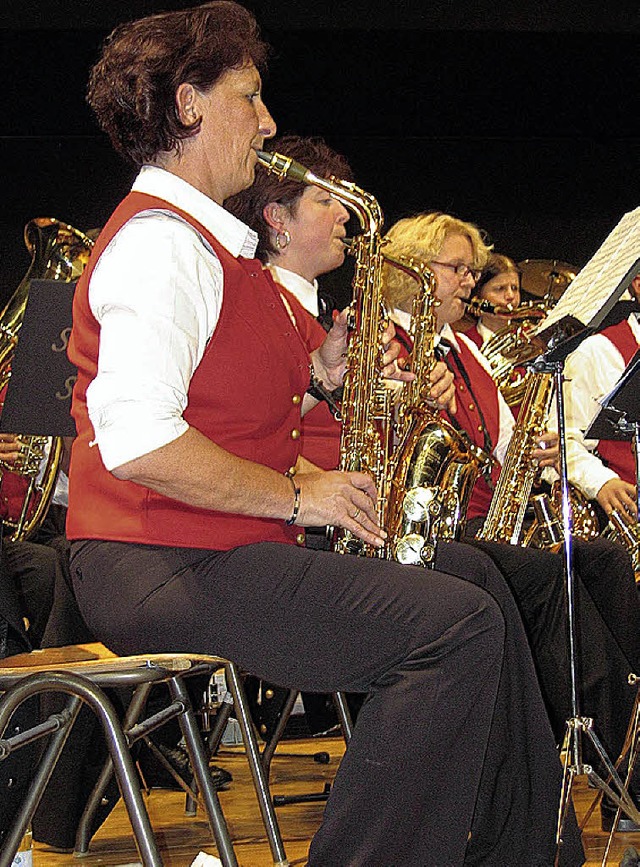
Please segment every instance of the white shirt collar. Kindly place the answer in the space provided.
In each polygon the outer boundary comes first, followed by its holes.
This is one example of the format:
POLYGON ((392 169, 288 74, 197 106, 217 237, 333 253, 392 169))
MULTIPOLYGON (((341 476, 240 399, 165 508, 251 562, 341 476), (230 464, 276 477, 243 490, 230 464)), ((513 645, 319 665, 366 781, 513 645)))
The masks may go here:
POLYGON ((485 342, 494 336, 495 332, 491 330, 479 320, 476 325, 478 332, 484 343, 485 342))
POLYGON ((629 317, 628 321, 633 334, 639 344, 640 344, 640 313, 633 312, 629 317))
MULTIPOLYGON (((409 333, 411 323, 411 314, 398 308, 395 308, 390 314, 390 319, 409 333)), ((445 324, 439 333, 435 335, 434 344, 436 347, 440 342, 441 338, 446 338, 456 349, 460 348, 454 332, 450 325, 445 324)))
POLYGON ((240 256, 254 258, 258 240, 257 234, 237 218, 186 181, 174 174, 157 166, 145 165, 141 169, 132 187, 132 191, 143 193, 159 198, 189 213, 212 233, 219 242, 235 257, 240 256))
POLYGON ((284 287, 293 294, 303 307, 315 317, 319 316, 318 293, 318 284, 316 279, 311 283, 300 275, 282 267, 269 263, 267 267, 270 271, 275 281, 284 287))

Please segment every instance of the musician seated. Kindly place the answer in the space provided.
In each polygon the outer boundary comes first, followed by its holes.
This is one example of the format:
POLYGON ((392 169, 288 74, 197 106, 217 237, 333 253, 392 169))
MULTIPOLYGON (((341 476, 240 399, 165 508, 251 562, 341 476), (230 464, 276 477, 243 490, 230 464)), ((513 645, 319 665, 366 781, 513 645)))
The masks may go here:
POLYGON ((492 252, 477 281, 471 291, 470 300, 485 301, 504 312, 477 311, 478 318, 476 323, 464 332, 479 348, 510 322, 508 311, 515 311, 521 304, 521 272, 515 262, 506 256, 492 252))
MULTIPOLYGON (((636 275, 628 288, 634 302, 627 317, 583 341, 565 361, 565 411, 567 443, 567 469, 569 481, 575 485, 590 499, 595 499, 607 517, 615 510, 622 518, 635 524, 638 520, 635 455, 632 443, 627 440, 597 440, 585 438, 585 432, 600 410, 599 400, 613 389, 631 360, 640 347, 640 306, 640 275, 636 275)), ((554 429, 557 425, 555 411, 550 412, 549 426, 554 429)))
MULTIPOLYGON (((511 637, 522 629, 515 607, 502 606, 483 587, 434 571, 426 583, 422 571, 374 557, 353 557, 303 548, 299 539, 305 525, 336 524, 374 548, 384 546, 374 479, 362 472, 291 471, 301 451, 299 421, 318 400, 309 394, 310 366, 331 390, 343 382, 347 321, 341 316, 317 350, 305 319, 253 257, 256 241, 250 230, 222 207, 224 201, 253 182, 260 151, 276 127, 262 99, 260 71, 267 51, 251 14, 233 2, 211 3, 126 24, 109 39, 91 75, 90 105, 118 150, 140 170, 133 190, 112 216, 76 289, 70 356, 79 368, 73 406, 78 432, 72 455, 68 530, 72 543, 72 576, 83 613, 101 638, 118 653, 180 649, 219 653, 270 680, 298 689, 359 691, 368 695, 309 853, 309 865, 366 865, 392 860, 398 865, 488 862, 551 863, 560 774, 526 645, 519 657, 511 637), (510 807, 495 823, 486 795, 503 794, 510 807), (505 720, 530 733, 514 750, 505 720), (473 663, 483 657, 481 677, 473 663)), ((465 573, 504 585, 490 560, 477 553, 465 562, 465 573)), ((409 379, 398 372, 389 329, 384 332, 381 373, 409 379)), ((576 837, 562 858, 572 865, 584 862, 576 837)))
POLYGON ((0 486, 4 521, 11 522, 4 526, 4 537, 2 541, 2 556, 4 567, 15 583, 24 617, 28 625, 28 636, 33 648, 57 646, 92 639, 73 600, 68 562, 68 545, 64 536, 64 519, 67 478, 62 469, 58 469, 52 501, 39 523, 31 525, 29 538, 12 541, 8 536, 19 522, 23 507, 32 505, 27 497, 27 484, 25 477, 11 469, 23 458, 24 445, 18 436, 8 433, 0 433, 0 460, 4 469, 0 486))
MULTIPOLYGON (((438 305, 435 309, 440 342, 455 378, 459 410, 447 420, 463 429, 475 445, 494 458, 490 477, 479 476, 468 504, 467 517, 479 519, 486 516, 516 422, 492 379, 489 366, 472 340, 450 327, 464 315, 465 305, 480 274, 478 263, 486 247, 476 227, 443 213, 427 213, 401 220, 388 231, 389 253, 415 257, 428 263, 436 275, 438 305)), ((574 549, 579 605, 577 613, 582 648, 580 689, 583 709, 596 720, 596 729, 611 756, 618 758, 635 696, 626 679, 640 664, 640 610, 629 558, 621 547, 605 540, 575 544, 574 549)), ((504 574, 515 597, 526 628, 554 731, 560 743, 571 715, 570 672, 564 611, 564 571, 562 555, 494 542, 468 541, 489 553, 504 574)), ((411 305, 417 284, 397 269, 387 268, 385 290, 397 327, 409 332, 411 305)), ((539 440, 546 448, 532 448, 528 459, 541 467, 553 465, 557 435, 546 433, 539 440)), ((442 544, 435 563, 439 568, 453 569, 447 558, 447 544, 442 544)), ((515 479, 512 489, 521 497, 519 479, 515 479)), ((517 424, 526 427, 530 420, 522 419, 517 424)))

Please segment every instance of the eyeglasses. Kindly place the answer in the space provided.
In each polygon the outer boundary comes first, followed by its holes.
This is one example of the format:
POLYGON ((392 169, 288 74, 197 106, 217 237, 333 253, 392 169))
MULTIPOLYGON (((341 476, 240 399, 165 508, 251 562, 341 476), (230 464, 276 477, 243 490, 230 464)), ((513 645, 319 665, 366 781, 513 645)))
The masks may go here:
POLYGON ((461 279, 471 276, 476 284, 482 274, 481 270, 471 268, 463 263, 454 264, 432 260, 431 263, 452 269, 455 274, 461 279))

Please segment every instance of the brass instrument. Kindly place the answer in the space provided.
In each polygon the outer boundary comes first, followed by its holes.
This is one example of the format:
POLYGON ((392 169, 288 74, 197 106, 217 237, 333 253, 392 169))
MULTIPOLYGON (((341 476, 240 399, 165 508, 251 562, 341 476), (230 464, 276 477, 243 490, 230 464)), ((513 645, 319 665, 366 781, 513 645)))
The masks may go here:
POLYGON ((338 529, 334 536, 334 548, 337 552, 392 559, 397 550, 391 525, 402 511, 401 503, 405 500, 404 479, 413 478, 407 457, 412 448, 398 450, 396 442, 413 442, 416 425, 423 428, 425 424, 422 414, 417 422, 416 409, 423 405, 432 367, 435 362, 434 344, 435 328, 435 276, 424 263, 386 254, 382 249, 385 243, 381 233, 383 219, 380 207, 373 197, 353 184, 341 180, 320 178, 287 157, 277 154, 258 152, 258 159, 268 170, 326 190, 357 215, 363 232, 349 242, 348 246, 356 261, 352 300, 349 310, 350 341, 348 346, 342 405, 342 429, 340 453, 340 469, 344 471, 363 471, 373 476, 378 496, 377 515, 380 526, 388 530, 387 543, 381 550, 368 545, 346 529, 338 529), (387 326, 388 318, 382 292, 382 269, 385 262, 391 267, 400 268, 420 285, 414 301, 411 331, 414 341, 412 362, 415 378, 402 392, 398 405, 394 407, 391 393, 381 376, 382 337, 387 326))
POLYGON ((529 378, 518 421, 512 435, 501 471, 483 527, 477 536, 480 540, 501 542, 516 545, 520 540, 527 504, 538 469, 531 460, 531 452, 536 447, 543 432, 553 393, 553 378, 551 373, 533 373, 529 378))
POLYGON ((634 574, 635 572, 636 582, 640 582, 640 526, 637 520, 634 522, 627 522, 616 509, 610 513, 608 525, 603 532, 602 536, 623 546, 627 551, 630 557, 634 574))
POLYGON ((528 375, 524 365, 538 356, 544 349, 544 345, 534 333, 534 328, 546 315, 546 309, 541 304, 525 304, 508 313, 509 321, 483 344, 480 351, 489 363, 494 381, 509 406, 516 406, 522 402, 527 387, 528 375))
MULTIPOLYGON (((386 476, 393 445, 392 412, 391 394, 385 386, 381 375, 382 339, 388 320, 382 297, 381 276, 383 261, 381 228, 383 221, 381 209, 375 197, 348 181, 321 178, 290 158, 279 154, 258 151, 258 160, 266 168, 280 177, 287 177, 325 190, 356 215, 363 231, 351 241, 350 248, 356 262, 353 284, 353 298, 349 310, 348 321, 350 336, 347 352, 342 409, 343 416, 339 466, 342 471, 361 471, 372 475, 378 494, 377 512, 380 525, 384 526, 386 476)), ((387 553, 363 542, 347 530, 338 529, 333 547, 340 553, 354 553, 362 556, 385 557, 387 553)))
MULTIPOLYGON (((562 493, 560 481, 552 483, 550 494, 539 495, 537 508, 534 501, 534 519, 523 540, 524 546, 542 549, 560 547, 564 538, 564 531, 562 519, 562 493)), ((569 499, 571 507, 572 525, 572 536, 583 541, 589 541, 599 537, 600 531, 597 515, 589 500, 585 496, 575 485, 569 484, 569 499)))
MULTIPOLYGON (((0 315, 0 390, 5 390, 11 375, 11 366, 24 316, 30 283, 34 279, 49 279, 67 282, 76 280, 84 270, 94 243, 89 236, 68 225, 52 218, 35 218, 25 225, 24 240, 32 259, 26 274, 0 315)), ((0 494, 1 516, 11 541, 23 540, 33 534, 46 514, 53 491, 62 453, 62 440, 58 437, 32 436, 19 435, 20 457, 14 464, 0 463, 0 494)))
POLYGON ((490 467, 492 459, 473 443, 464 430, 458 430, 424 401, 429 385, 429 375, 436 360, 435 349, 436 321, 434 309, 435 278, 431 273, 429 291, 416 295, 413 302, 411 324, 413 371, 417 378, 405 387, 399 417, 404 422, 399 426, 400 441, 395 453, 389 491, 386 529, 391 557, 401 563, 429 567, 434 565, 438 541, 457 539, 464 528, 469 500, 481 468, 490 467))

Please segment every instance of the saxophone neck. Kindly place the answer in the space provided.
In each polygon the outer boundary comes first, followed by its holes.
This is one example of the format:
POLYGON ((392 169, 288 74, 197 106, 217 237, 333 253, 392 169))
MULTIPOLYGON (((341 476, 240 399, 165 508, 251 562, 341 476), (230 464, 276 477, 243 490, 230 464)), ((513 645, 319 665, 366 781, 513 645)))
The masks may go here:
POLYGON ((382 211, 378 202, 374 197, 351 182, 338 179, 332 177, 327 179, 319 176, 306 167, 291 158, 278 153, 257 150, 258 164, 281 179, 286 178, 323 189, 339 201, 356 215, 364 232, 370 237, 381 233, 383 222, 382 211))

